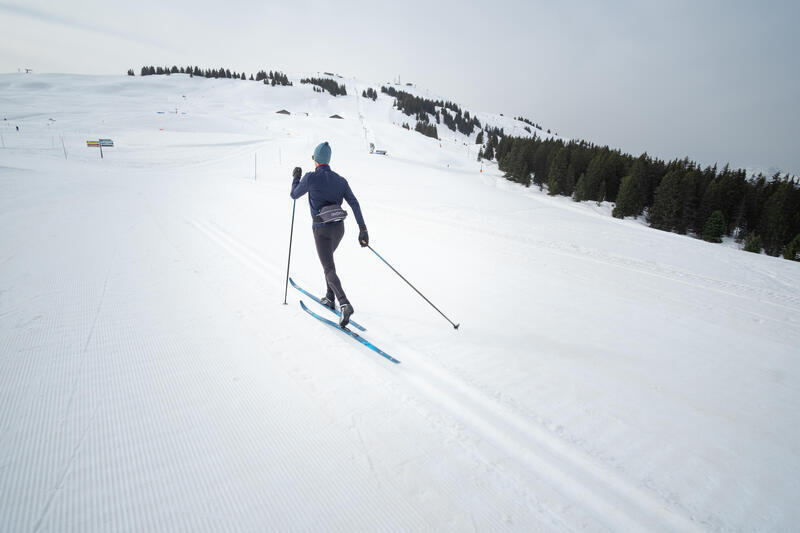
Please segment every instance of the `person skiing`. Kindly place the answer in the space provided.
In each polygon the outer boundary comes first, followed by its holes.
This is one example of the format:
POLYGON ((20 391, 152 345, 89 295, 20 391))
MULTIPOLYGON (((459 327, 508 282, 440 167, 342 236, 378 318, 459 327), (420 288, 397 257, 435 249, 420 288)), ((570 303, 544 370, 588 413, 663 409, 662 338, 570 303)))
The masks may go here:
POLYGON ((340 206, 345 199, 352 209, 359 227, 358 243, 363 247, 368 246, 369 240, 368 234, 359 203, 346 180, 330 169, 331 149, 329 142, 321 142, 315 149, 311 159, 315 162, 315 170, 302 175, 301 167, 294 167, 290 197, 296 200, 308 192, 312 223, 312 228, 316 249, 323 268, 327 288, 325 297, 320 300, 323 305, 335 310, 335 300, 338 300, 341 314, 339 322, 340 327, 346 326, 354 310, 346 296, 336 271, 333 255, 344 235, 344 219, 347 214, 340 206))

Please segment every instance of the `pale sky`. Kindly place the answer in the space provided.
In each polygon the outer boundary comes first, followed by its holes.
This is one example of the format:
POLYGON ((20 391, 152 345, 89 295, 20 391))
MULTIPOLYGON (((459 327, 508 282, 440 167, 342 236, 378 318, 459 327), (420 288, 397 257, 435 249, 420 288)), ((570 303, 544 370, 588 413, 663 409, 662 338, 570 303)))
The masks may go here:
POLYGON ((687 156, 703 165, 730 162, 732 166, 800 174, 800 2, 769 0, 568 1, 506 0, 471 2, 405 0, 400 2, 288 0, 284 2, 233 0, 222 2, 150 0, 131 2, 0 0, 3 35, 0 46, 0 73, 30 68, 39 73, 119 74, 148 65, 194 65, 255 73, 259 69, 299 72, 332 71, 378 84, 400 77, 473 110, 522 115, 567 137, 582 139, 637 155, 644 151, 663 160, 687 156))

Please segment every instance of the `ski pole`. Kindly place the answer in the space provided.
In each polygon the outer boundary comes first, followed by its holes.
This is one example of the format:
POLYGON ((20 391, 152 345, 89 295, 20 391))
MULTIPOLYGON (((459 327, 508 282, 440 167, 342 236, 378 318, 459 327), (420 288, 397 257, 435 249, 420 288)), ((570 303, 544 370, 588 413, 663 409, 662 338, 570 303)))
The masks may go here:
POLYGON ((289 251, 287 263, 287 269, 285 287, 285 295, 283 304, 287 305, 288 284, 291 253, 293 234, 293 230, 294 218, 295 214, 296 200, 293 200, 293 205, 291 225, 290 234, 289 251))
POLYGON ((367 247, 393 271, 410 286, 428 303, 452 325, 453 325, 454 329, 458 329, 460 324, 453 323, 449 318, 445 315, 426 297, 403 276, 390 264, 379 254, 370 246, 368 244, 367 247))

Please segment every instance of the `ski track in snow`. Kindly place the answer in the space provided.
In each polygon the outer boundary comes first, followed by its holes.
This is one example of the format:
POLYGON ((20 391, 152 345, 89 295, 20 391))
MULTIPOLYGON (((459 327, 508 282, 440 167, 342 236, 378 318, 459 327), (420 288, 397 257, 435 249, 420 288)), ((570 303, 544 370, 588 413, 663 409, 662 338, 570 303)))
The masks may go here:
MULTIPOLYGON (((381 94, 376 103, 358 96, 368 85, 347 79, 349 97, 331 98, 306 87, 264 88, 245 82, 157 78, 42 76, 34 86, 24 76, 0 75, 0 83, 24 133, 5 136, 0 169, 0 460, 0 531, 717 531, 790 530, 800 517, 795 501, 800 485, 797 343, 800 287, 795 264, 717 247, 610 218, 601 208, 563 201, 505 182, 487 165, 483 175, 459 136, 437 142, 393 125, 407 119, 381 94), (335 168, 348 178, 362 203, 374 246, 463 326, 455 333, 393 274, 355 244, 351 220, 336 259, 343 282, 371 341, 403 362, 397 366, 304 314, 292 288, 284 306, 292 166, 305 163, 318 138, 335 146, 335 168), (118 143, 101 163, 84 139, 113 134, 118 143), (366 154, 369 141, 389 157, 366 154), (185 114, 156 114, 178 105, 185 114), (53 115, 56 126, 35 126, 53 115), (90 109, 85 94, 98 95, 90 109)), ((304 199, 296 204, 291 273, 300 286, 317 293, 322 282, 304 199)), ((510 127, 510 119, 494 116, 496 124, 510 127)))
MULTIPOLYGON (((562 253, 574 259, 594 262, 614 267, 627 269, 639 273, 659 277, 670 281, 682 283, 706 290, 713 290, 727 295, 750 300, 757 298, 762 302, 781 307, 793 312, 800 312, 800 297, 787 292, 778 292, 699 275, 677 269, 669 265, 635 259, 631 257, 614 255, 599 249, 563 242, 533 239, 524 235, 512 235, 472 224, 462 220, 459 224, 460 229, 505 240, 518 246, 521 244, 530 248, 545 248, 552 252, 562 253)), ((384 210, 393 210, 406 217, 424 218, 438 224, 447 225, 453 223, 446 218, 402 211, 390 205, 383 204, 379 207, 384 210)), ((530 252, 526 251, 517 255, 524 256, 530 252)))
MULTIPOLYGON (((642 528, 648 524, 657 523, 668 526, 676 531, 690 531, 696 528, 694 524, 669 511, 659 499, 619 477, 612 471, 594 462, 541 428, 508 410, 494 400, 432 365, 426 364, 424 354, 416 354, 414 373, 405 374, 407 390, 425 392, 428 398, 440 405, 444 411, 466 423, 482 438, 490 438, 495 445, 528 467, 538 476, 549 480, 558 491, 589 506, 612 524, 614 530, 630 530, 642 528)), ((249 249, 246 245, 220 228, 213 228, 199 221, 191 221, 192 225, 258 275, 277 283, 282 273, 249 249)), ((397 391, 400 398, 409 392, 397 391)))

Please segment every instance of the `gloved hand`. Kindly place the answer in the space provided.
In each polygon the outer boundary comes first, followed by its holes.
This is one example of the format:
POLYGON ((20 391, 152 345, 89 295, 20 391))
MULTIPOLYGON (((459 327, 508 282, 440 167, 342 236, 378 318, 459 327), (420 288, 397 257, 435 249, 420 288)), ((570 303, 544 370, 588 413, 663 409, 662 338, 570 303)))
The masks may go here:
POLYGON ((295 167, 293 171, 293 178, 298 179, 300 179, 302 175, 302 171, 301 167, 295 167))
POLYGON ((369 243, 369 238, 368 233, 366 227, 364 227, 360 229, 359 238, 358 236, 359 244, 363 247, 367 247, 369 243))

